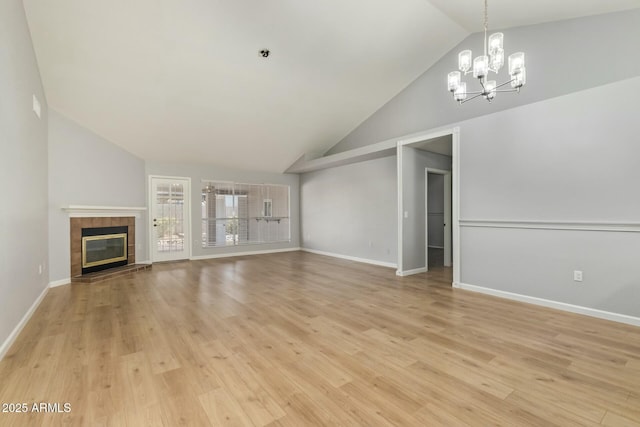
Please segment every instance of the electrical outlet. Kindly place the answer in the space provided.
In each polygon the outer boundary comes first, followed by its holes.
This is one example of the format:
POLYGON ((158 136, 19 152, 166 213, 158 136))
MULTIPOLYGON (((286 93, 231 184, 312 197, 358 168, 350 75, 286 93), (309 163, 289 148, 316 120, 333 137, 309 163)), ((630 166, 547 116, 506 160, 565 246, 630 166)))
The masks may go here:
POLYGON ((404 218, 409 218, 409 213, 408 211, 404 211, 404 218))
POLYGON ((578 270, 575 270, 574 273, 574 281, 578 282, 582 282, 583 280, 583 272, 578 270))
POLYGON ((38 273, 41 275, 43 271, 43 266, 41 263, 38 268, 38 273))
POLYGON ((374 242, 370 241, 368 243, 369 248, 372 248, 373 247, 373 243, 374 242))

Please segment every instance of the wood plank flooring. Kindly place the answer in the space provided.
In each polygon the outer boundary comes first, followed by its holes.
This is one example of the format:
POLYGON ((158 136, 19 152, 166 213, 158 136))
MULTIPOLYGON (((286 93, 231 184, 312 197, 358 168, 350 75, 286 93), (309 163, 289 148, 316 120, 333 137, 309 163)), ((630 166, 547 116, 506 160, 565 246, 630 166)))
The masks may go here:
POLYGON ((95 284, 74 284, 52 289, 0 365, 0 403, 70 402, 71 413, 0 414, 0 425, 252 426, 489 426, 640 426, 640 328, 518 303, 451 288, 449 268, 400 279, 392 270, 300 252, 154 265, 153 269, 95 284))

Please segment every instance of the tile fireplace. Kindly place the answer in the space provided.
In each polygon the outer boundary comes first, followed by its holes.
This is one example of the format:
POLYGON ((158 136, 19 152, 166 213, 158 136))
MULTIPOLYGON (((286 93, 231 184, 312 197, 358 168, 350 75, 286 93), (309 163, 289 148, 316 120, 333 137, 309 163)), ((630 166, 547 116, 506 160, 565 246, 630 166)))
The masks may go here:
POLYGON ((135 264, 135 217, 74 217, 70 218, 71 279, 93 272, 123 266, 130 264, 135 264))

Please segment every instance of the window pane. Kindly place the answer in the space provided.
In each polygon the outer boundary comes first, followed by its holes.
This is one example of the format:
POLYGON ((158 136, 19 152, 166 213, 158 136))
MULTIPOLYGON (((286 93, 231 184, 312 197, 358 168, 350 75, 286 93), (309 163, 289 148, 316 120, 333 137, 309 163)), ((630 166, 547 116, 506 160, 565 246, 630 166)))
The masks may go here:
POLYGON ((209 247, 248 244, 257 244, 290 241, 289 202, 289 186, 204 181, 202 187, 202 247, 209 247))
POLYGON ((157 244, 158 252, 163 252, 182 251, 184 247, 183 211, 184 199, 184 189, 182 184, 164 184, 158 185, 155 197, 156 197, 158 209, 156 221, 158 233, 157 244))

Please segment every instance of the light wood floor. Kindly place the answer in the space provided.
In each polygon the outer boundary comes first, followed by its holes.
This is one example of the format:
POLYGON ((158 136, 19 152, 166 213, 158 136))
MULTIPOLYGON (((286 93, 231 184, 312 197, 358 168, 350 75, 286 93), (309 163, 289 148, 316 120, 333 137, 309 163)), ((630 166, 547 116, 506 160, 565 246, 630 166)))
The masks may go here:
POLYGON ((77 284, 52 289, 0 365, 0 402, 70 402, 73 408, 70 414, 0 414, 0 425, 183 425, 310 426, 314 425, 415 426, 543 426, 640 425, 640 328, 633 327, 451 289, 449 270, 443 268, 420 275, 398 279, 392 270, 299 252, 281 254, 154 265, 152 270, 91 285, 77 284))

